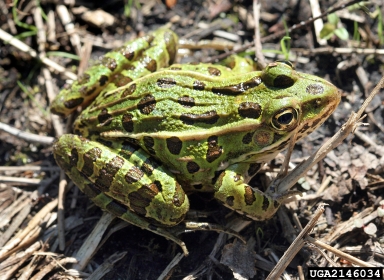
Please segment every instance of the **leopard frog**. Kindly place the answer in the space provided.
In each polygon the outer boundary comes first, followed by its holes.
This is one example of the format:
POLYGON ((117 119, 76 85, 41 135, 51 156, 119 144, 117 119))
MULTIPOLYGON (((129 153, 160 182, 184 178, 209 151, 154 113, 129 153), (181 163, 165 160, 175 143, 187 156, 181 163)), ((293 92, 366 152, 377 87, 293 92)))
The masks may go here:
POLYGON ((187 255, 187 250, 183 242, 166 229, 182 222, 189 208, 188 194, 195 191, 211 192, 222 204, 255 220, 269 219, 277 210, 284 196, 273 193, 265 193, 247 183, 264 163, 274 158, 278 152, 286 148, 293 133, 297 133, 297 139, 304 137, 323 123, 335 109, 341 98, 335 86, 323 79, 312 75, 296 72, 289 63, 278 62, 270 63, 263 71, 254 71, 251 65, 244 59, 233 57, 224 65, 200 64, 172 65, 177 51, 178 36, 168 29, 161 29, 153 33, 130 42, 118 49, 106 54, 99 64, 92 67, 69 88, 62 90, 51 106, 52 112, 66 116, 80 106, 85 108, 75 122, 74 127, 75 134, 62 135, 55 143, 53 149, 57 163, 75 183, 96 205, 130 223, 154 232, 178 243, 187 255))

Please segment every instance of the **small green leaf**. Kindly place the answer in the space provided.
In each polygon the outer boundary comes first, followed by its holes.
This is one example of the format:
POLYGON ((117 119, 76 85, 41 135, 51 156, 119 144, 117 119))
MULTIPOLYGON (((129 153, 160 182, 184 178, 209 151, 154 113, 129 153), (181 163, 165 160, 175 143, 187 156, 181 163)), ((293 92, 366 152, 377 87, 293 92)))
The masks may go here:
POLYGON ((337 25, 339 21, 339 17, 334 13, 330 14, 327 16, 328 20, 328 22, 334 25, 334 26, 338 26, 337 25))
POLYGON ((348 40, 349 35, 347 30, 346 29, 342 27, 343 28, 339 28, 334 31, 335 35, 342 40, 348 40))
POLYGON ((321 31, 320 32, 320 38, 325 39, 330 38, 334 33, 335 29, 335 25, 332 24, 328 22, 329 23, 325 23, 321 31))

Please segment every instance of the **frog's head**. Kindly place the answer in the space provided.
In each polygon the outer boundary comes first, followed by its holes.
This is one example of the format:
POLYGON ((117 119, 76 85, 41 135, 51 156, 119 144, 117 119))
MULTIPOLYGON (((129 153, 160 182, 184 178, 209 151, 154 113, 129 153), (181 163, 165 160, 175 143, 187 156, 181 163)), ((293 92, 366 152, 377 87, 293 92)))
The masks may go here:
MULTIPOLYGON (((252 143, 255 149, 247 154, 243 154, 240 160, 244 161, 246 157, 250 161, 268 161, 274 157, 277 153, 287 147, 293 134, 297 132, 297 140, 301 139, 319 127, 332 113, 336 108, 340 100, 340 93, 336 87, 327 81, 316 76, 297 72, 293 68, 290 64, 280 62, 276 62, 268 65, 263 71, 260 76, 262 83, 258 90, 263 96, 263 104, 259 109, 261 113, 258 122, 258 126, 252 136, 252 143)), ((252 92, 248 94, 252 97, 252 92)))

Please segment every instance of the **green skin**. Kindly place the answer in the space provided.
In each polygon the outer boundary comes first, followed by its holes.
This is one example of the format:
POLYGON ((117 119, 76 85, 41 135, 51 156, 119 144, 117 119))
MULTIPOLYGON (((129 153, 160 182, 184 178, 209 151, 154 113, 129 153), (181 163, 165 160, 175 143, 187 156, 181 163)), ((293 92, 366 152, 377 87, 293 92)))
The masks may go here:
POLYGON ((68 90, 62 90, 52 105, 52 111, 66 116, 80 105, 85 106, 90 104, 75 121, 75 133, 82 136, 69 134, 61 136, 54 144, 54 154, 57 162, 80 189, 90 197, 94 203, 126 221, 164 236, 178 243, 187 255, 185 244, 162 227, 173 227, 183 220, 189 208, 187 193, 194 191, 214 192, 214 196, 226 206, 257 220, 264 220, 273 216, 286 194, 265 193, 247 184, 264 163, 274 158, 277 153, 286 148, 292 135, 297 131, 297 139, 304 137, 321 125, 336 108, 340 100, 340 95, 336 87, 319 77, 297 72, 287 63, 278 62, 269 64, 263 71, 253 71, 251 66, 245 59, 235 56, 225 61, 227 66, 206 64, 173 65, 167 68, 172 62, 177 51, 177 36, 168 29, 160 29, 152 34, 129 43, 123 47, 107 54, 100 65, 93 66, 68 90))

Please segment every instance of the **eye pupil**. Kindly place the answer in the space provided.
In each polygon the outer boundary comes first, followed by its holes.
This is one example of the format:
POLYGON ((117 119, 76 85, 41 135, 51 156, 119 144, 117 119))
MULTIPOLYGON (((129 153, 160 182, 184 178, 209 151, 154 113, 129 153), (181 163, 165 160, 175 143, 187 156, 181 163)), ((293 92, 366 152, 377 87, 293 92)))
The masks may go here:
POLYGON ((290 107, 285 107, 287 108, 283 108, 276 112, 274 116, 273 115, 272 123, 271 123, 274 128, 279 131, 290 131, 294 129, 298 123, 299 119, 299 111, 294 108, 290 107))
POLYGON ((291 123, 289 122, 291 122, 293 118, 293 114, 291 113, 285 113, 278 117, 278 122, 281 124, 286 125, 291 123))

